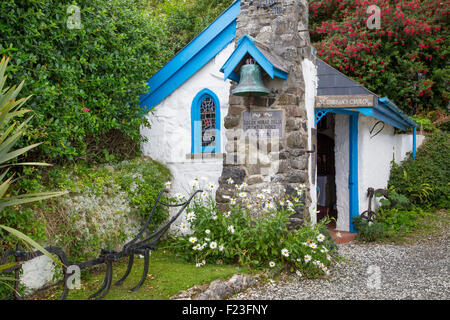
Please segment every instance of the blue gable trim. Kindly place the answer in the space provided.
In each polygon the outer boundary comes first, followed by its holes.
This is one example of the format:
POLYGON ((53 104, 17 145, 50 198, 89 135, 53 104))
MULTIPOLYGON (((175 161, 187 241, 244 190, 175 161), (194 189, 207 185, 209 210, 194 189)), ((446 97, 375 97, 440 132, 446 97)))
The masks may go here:
POLYGON ((236 20, 240 10, 240 0, 236 0, 233 4, 199 35, 194 39, 148 81, 149 92, 145 95, 141 96, 141 108, 147 110, 157 105, 180 86, 234 40, 236 31, 236 20))
POLYGON ((255 44, 253 39, 245 33, 237 42, 237 47, 229 58, 222 67, 220 71, 224 73, 224 80, 229 79, 233 80, 238 82, 239 80, 234 70, 246 55, 247 53, 251 55, 255 60, 268 75, 273 79, 275 76, 285 80, 288 78, 288 73, 285 71, 280 69, 273 65, 271 61, 259 50, 255 44))

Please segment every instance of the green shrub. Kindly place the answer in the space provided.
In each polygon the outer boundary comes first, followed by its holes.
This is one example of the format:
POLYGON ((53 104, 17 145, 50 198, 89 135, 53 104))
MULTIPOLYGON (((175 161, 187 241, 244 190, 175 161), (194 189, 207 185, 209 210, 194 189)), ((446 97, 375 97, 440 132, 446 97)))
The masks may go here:
POLYGON ((381 207, 377 209, 373 222, 368 222, 367 219, 360 217, 356 217, 353 221, 355 228, 358 232, 357 239, 365 242, 369 242, 387 239, 393 239, 411 232, 418 226, 417 218, 426 214, 419 208, 412 205, 409 199, 403 195, 391 190, 389 193, 389 198, 394 202, 384 199, 380 199, 381 207))
POLYGON ((387 237, 387 229, 385 224, 375 220, 372 222, 368 222, 368 220, 358 216, 353 219, 353 223, 355 228, 358 232, 356 239, 366 242, 371 242, 383 239, 387 237))
POLYGON ((415 160, 410 157, 405 160, 399 165, 393 163, 390 175, 389 184, 389 189, 396 191, 398 193, 406 195, 414 204, 424 208, 443 208, 448 209, 450 206, 450 183, 449 179, 450 175, 450 132, 437 131, 427 136, 426 140, 417 151, 417 155, 415 160))
MULTIPOLYGON (((23 208, 7 208, 0 212, 0 224, 7 224, 26 232, 35 239, 62 247, 70 256, 78 261, 98 255, 99 249, 104 247, 114 249, 124 244, 133 229, 138 230, 149 214, 157 195, 164 187, 164 183, 170 179, 170 171, 163 165, 154 161, 145 160, 141 158, 110 165, 92 167, 81 162, 72 166, 56 167, 43 171, 32 168, 26 168, 12 193, 20 193, 23 189, 38 192, 56 188, 72 191, 69 195, 57 199, 49 200, 44 203, 36 203, 23 208)), ((168 217, 168 210, 160 207, 155 211, 154 221, 157 226, 168 217)), ((15 245, 15 239, 7 236, 2 239, 1 245, 3 249, 10 248, 15 245)))
MULTIPOLYGON (((147 10, 147 0, 57 0, 8 0, 0 2, 0 55, 9 55, 11 59, 10 75, 13 80, 28 79, 23 93, 35 95, 29 105, 37 115, 31 123, 32 127, 28 134, 30 141, 47 141, 39 150, 44 159, 58 160, 96 159, 103 158, 105 148, 109 153, 122 157, 138 150, 140 138, 139 127, 144 120, 139 104, 140 94, 144 92, 144 84, 174 52, 165 46, 169 42, 164 21, 147 10), (66 12, 71 4, 80 7, 81 29, 70 29, 66 26, 73 13, 66 12)), ((30 159, 38 156, 30 154, 30 159)))
POLYGON ((287 267, 307 277, 315 277, 319 275, 329 273, 328 267, 332 263, 335 245, 323 223, 314 225, 307 223, 298 230, 288 232, 289 216, 295 211, 294 207, 301 204, 299 198, 303 191, 299 188, 299 197, 278 199, 273 198, 268 189, 254 196, 245 191, 245 185, 236 186, 235 198, 231 199, 230 210, 226 212, 221 212, 208 192, 203 192, 202 196, 194 201, 187 213, 187 221, 180 225, 180 235, 172 239, 170 247, 188 261, 195 262, 199 268, 205 263, 238 263, 255 268, 264 268, 271 267, 273 271, 287 267))

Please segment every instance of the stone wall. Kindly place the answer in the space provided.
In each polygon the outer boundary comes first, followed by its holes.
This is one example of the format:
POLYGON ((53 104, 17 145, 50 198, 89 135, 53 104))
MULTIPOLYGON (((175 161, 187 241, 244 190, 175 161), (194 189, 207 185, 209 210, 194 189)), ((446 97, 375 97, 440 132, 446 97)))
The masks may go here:
MULTIPOLYGON (((269 187, 274 195, 285 192, 292 195, 295 191, 294 187, 305 182, 308 186, 308 130, 307 115, 305 105, 305 86, 302 69, 302 60, 311 58, 311 49, 307 29, 308 23, 307 18, 308 6, 306 1, 282 0, 271 6, 261 7, 260 5, 272 2, 242 0, 241 5, 241 12, 237 19, 236 42, 245 34, 254 38, 258 45, 267 48, 284 63, 289 75, 287 80, 264 78, 265 86, 271 90, 271 94, 264 97, 240 97, 230 94, 237 84, 233 83, 230 90, 229 106, 228 113, 224 120, 224 126, 226 130, 227 142, 225 149, 227 156, 225 160, 222 175, 219 181, 220 186, 216 196, 217 202, 225 207, 232 195, 226 180, 231 177, 237 183, 247 183, 249 191, 259 190, 269 187), (239 147, 235 140, 239 140, 239 131, 242 127, 242 114, 246 111, 266 111, 269 110, 283 110, 283 134, 279 140, 267 143, 261 140, 257 142, 246 139, 243 146, 239 147), (258 157, 257 161, 251 161, 251 149, 255 150, 258 157), (238 160, 245 155, 244 160, 238 160)), ((309 206, 310 198, 307 192, 303 199, 304 205, 309 206)), ((302 216, 304 209, 300 208, 297 213, 302 216)))

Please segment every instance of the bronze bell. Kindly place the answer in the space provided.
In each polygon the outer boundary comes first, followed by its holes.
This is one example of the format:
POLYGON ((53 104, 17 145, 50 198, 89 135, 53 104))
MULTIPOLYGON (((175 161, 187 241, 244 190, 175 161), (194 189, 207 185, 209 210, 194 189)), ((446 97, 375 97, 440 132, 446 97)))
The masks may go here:
POLYGON ((238 85, 232 92, 233 95, 242 96, 259 96, 268 95, 271 91, 265 87, 263 83, 261 74, 261 70, 260 66, 255 63, 250 58, 250 61, 247 61, 247 64, 242 65, 240 73, 240 81, 238 85))

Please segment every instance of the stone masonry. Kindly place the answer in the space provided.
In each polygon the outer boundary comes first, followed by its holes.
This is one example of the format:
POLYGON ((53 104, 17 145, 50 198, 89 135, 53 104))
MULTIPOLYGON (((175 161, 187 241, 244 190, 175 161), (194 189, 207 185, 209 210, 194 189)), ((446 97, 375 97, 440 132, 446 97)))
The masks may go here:
MULTIPOLYGON (((260 97, 243 97, 235 96, 230 92, 238 85, 234 82, 230 90, 229 109, 224 123, 227 139, 227 143, 225 147, 226 155, 222 175, 219 181, 219 188, 216 194, 216 202, 225 208, 229 200, 233 196, 227 183, 227 179, 231 177, 235 183, 247 183, 249 192, 260 191, 264 188, 270 188, 271 192, 277 194, 295 194, 294 186, 308 182, 307 121, 304 98, 305 88, 301 66, 302 59, 310 57, 311 53, 307 21, 308 5, 306 0, 299 0, 259 1, 241 0, 241 12, 237 20, 236 40, 240 39, 244 34, 251 36, 259 46, 264 48, 284 64, 284 69, 289 72, 288 80, 272 79, 265 74, 264 80, 265 86, 272 92, 268 96, 260 97), (283 116, 282 137, 274 143, 274 140, 260 140, 256 142, 246 138, 244 146, 238 146, 239 134, 242 124, 242 112, 282 110, 283 116), (250 161, 251 157, 249 150, 257 150, 257 161, 250 161)), ((308 189, 303 196, 304 208, 299 208, 296 215, 297 219, 302 219, 304 212, 310 201, 308 189)))

